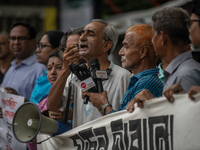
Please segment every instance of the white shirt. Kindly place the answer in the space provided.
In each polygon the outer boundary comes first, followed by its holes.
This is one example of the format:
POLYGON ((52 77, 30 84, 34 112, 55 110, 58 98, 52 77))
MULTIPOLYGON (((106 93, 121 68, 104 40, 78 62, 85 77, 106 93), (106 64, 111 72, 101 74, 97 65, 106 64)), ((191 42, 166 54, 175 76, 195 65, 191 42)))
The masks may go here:
MULTIPOLYGON (((130 75, 132 74, 128 71, 116 65, 113 66, 111 74, 107 77, 109 77, 109 79, 102 82, 104 91, 107 91, 108 100, 109 100, 111 104, 113 109, 117 110, 119 106, 120 102, 120 101, 124 96, 126 92, 130 79, 130 75)), ((72 81, 72 95, 74 104, 73 111, 73 128, 81 125, 88 122, 98 118, 102 116, 101 114, 96 107, 93 107, 92 103, 88 102, 88 104, 84 104, 83 101, 82 96, 82 92, 79 86, 76 86, 72 81)), ((68 92, 68 86, 73 77, 69 76, 67 80, 67 81, 63 95, 64 95, 66 101, 68 92)), ((65 102, 63 104, 65 107, 66 102, 65 102)))

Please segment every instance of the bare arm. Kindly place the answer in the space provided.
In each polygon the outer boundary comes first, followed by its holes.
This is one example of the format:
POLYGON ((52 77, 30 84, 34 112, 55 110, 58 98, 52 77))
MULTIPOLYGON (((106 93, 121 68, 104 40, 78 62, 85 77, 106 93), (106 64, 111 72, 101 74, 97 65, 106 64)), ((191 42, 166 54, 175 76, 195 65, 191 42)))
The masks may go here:
POLYGON ((69 46, 65 51, 63 54, 63 64, 61 72, 58 77, 54 84, 52 86, 49 92, 47 103, 47 106, 48 110, 52 111, 56 111, 62 107, 62 98, 63 92, 66 82, 67 79, 70 74, 69 64, 72 63, 73 63, 79 59, 79 54, 73 54, 79 51, 78 49, 71 49, 77 46, 69 46))
POLYGON ((67 78, 69 76, 70 72, 69 68, 68 70, 61 70, 61 72, 58 77, 54 84, 52 86, 49 92, 47 103, 46 105, 47 105, 48 110, 55 111, 56 111, 62 107, 62 102, 63 90, 64 90, 67 78))

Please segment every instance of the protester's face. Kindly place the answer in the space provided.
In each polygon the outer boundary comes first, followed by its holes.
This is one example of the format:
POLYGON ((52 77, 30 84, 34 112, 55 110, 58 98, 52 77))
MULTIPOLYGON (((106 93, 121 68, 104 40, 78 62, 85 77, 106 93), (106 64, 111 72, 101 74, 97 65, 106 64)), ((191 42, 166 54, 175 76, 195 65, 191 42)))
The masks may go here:
POLYGON ((160 58, 164 57, 162 55, 162 51, 160 37, 162 35, 158 35, 157 31, 154 29, 154 24, 153 24, 152 28, 153 38, 152 36, 152 41, 154 48, 155 51, 158 57, 159 56, 160 58))
MULTIPOLYGON (((191 26, 189 30, 191 38, 191 40, 193 45, 200 48, 200 35, 199 37, 200 33, 200 29, 199 22, 197 21, 191 21, 191 26)), ((199 19, 197 15, 193 13, 192 14, 190 19, 193 20, 198 20, 199 19)))
POLYGON ((68 47, 72 45, 79 45, 79 43, 80 35, 74 34, 75 35, 70 35, 67 39, 66 43, 66 47, 68 47))
POLYGON ((28 30, 26 27, 19 25, 20 26, 15 26, 10 32, 10 37, 13 38, 24 38, 26 39, 22 40, 17 39, 13 41, 14 40, 10 40, 10 49, 12 53, 13 51, 14 56, 18 59, 25 59, 30 56, 32 55, 32 51, 35 46, 35 39, 29 39, 30 37, 28 30))
POLYGON ((5 35, 0 35, 0 59, 6 58, 8 55, 11 55, 9 47, 9 43, 7 39, 7 36, 5 35))
POLYGON ((36 49, 37 57, 38 62, 43 64, 46 65, 47 65, 48 58, 50 54, 58 49, 59 48, 54 48, 50 47, 52 46, 49 41, 48 36, 46 33, 41 39, 39 44, 39 48, 36 49))
POLYGON ((121 56, 121 60, 123 68, 125 68, 132 71, 133 70, 137 68, 139 64, 141 59, 140 58, 140 52, 139 48, 135 46, 134 39, 135 33, 132 31, 128 32, 127 32, 124 39, 122 45, 123 43, 123 47, 120 49, 119 54, 121 56))
POLYGON ((48 79, 51 85, 53 85, 57 78, 60 73, 63 63, 63 61, 57 57, 52 57, 48 60, 47 69, 48 70, 47 75, 48 79))
MULTIPOLYGON (((68 47, 72 45, 79 45, 79 43, 80 35, 76 34, 72 35, 71 35, 67 38, 66 45, 68 47)), ((83 57, 80 57, 79 61, 74 63, 76 64, 80 64, 86 61, 85 60, 83 57)))
POLYGON ((103 42, 104 36, 104 31, 105 25, 101 23, 97 22, 93 22, 89 24, 84 28, 84 29, 82 34, 80 38, 80 51, 79 53, 80 55, 88 60, 90 60, 92 58, 98 57, 103 54, 102 53, 104 45, 104 40, 103 42))

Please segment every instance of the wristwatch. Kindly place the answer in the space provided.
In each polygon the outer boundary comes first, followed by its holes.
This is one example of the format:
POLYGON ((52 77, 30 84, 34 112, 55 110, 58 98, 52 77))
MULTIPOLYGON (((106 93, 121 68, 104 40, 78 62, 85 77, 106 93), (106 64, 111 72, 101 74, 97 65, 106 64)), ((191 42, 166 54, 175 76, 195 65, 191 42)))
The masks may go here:
POLYGON ((105 113, 105 109, 107 106, 111 106, 112 108, 112 105, 108 102, 109 103, 105 103, 102 107, 101 109, 101 113, 104 117, 105 113))

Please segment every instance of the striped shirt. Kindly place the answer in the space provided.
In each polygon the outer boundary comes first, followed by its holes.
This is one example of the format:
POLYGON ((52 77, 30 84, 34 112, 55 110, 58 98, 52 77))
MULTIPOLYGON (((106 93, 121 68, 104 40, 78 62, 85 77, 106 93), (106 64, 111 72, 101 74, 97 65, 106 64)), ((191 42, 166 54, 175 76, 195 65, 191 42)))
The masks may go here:
POLYGON ((162 96, 163 85, 158 76, 159 70, 158 68, 153 68, 155 69, 151 69, 143 71, 135 75, 130 78, 130 82, 127 90, 125 95, 122 100, 121 99, 120 105, 118 110, 125 110, 128 103, 132 100, 133 100, 136 95, 144 89, 147 89, 156 97, 162 96))

